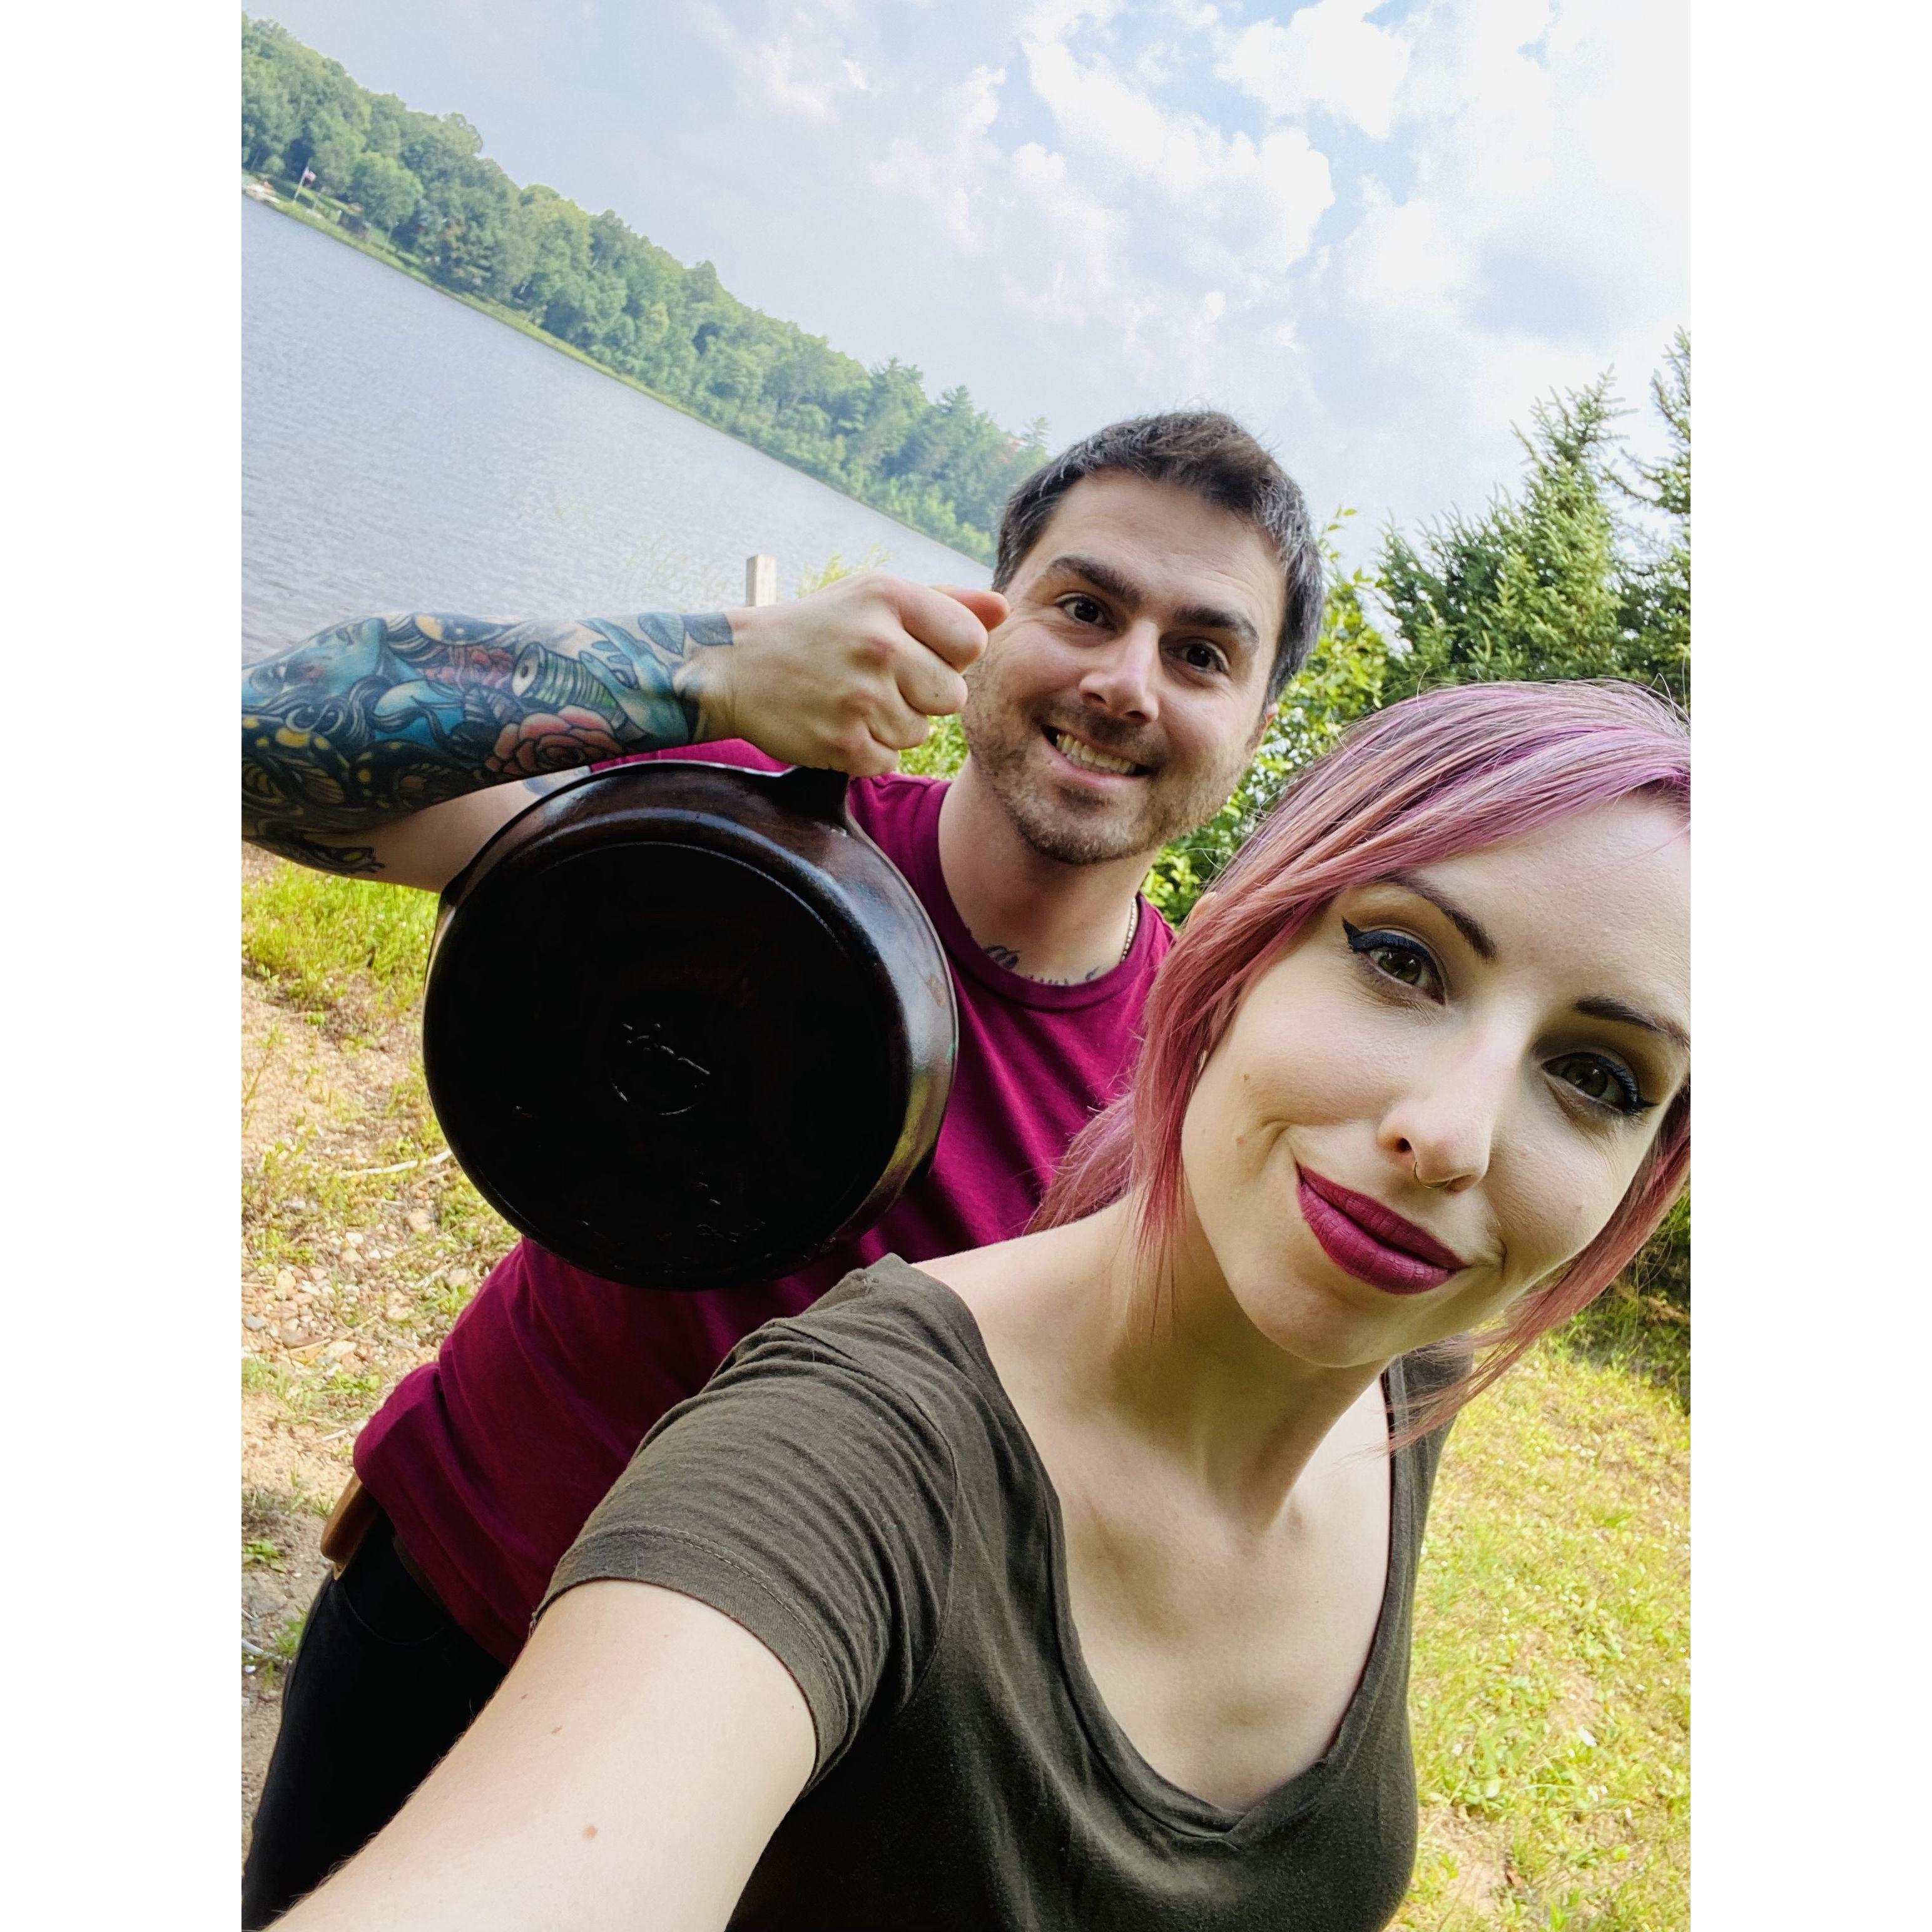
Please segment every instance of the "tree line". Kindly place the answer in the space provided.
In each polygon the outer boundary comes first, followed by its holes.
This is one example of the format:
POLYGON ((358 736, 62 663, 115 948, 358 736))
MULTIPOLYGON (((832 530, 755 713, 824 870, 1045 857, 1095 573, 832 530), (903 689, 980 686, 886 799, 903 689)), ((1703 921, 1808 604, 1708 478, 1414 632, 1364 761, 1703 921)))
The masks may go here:
POLYGON ((1009 493, 1046 454, 1044 420, 1014 435, 975 407, 963 385, 929 400, 919 369, 894 359, 870 369, 799 328, 736 301, 707 261, 687 268, 607 210, 594 218, 547 186, 520 187, 482 152, 482 136, 460 113, 433 117, 361 87, 345 70, 272 22, 242 18, 242 164, 290 190, 316 189, 352 229, 371 231, 442 286, 507 308, 597 362, 676 402, 699 417, 949 545, 989 563, 1000 509, 1009 493))

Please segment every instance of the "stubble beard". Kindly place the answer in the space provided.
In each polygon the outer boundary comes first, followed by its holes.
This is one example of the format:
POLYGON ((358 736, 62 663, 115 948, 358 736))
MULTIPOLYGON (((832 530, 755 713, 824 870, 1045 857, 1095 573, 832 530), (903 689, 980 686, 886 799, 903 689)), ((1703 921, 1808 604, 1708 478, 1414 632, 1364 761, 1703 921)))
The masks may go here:
POLYGON ((1139 783, 1138 795, 1118 800, 1076 800, 1057 792, 1045 766, 1050 754, 1042 734, 1043 722, 1004 703, 983 676, 970 679, 962 722, 973 761, 1021 837, 1034 852, 1060 863, 1081 867, 1140 856, 1150 861, 1170 841, 1208 822, 1232 794, 1252 747, 1242 746, 1214 767, 1191 775, 1162 766, 1139 783))

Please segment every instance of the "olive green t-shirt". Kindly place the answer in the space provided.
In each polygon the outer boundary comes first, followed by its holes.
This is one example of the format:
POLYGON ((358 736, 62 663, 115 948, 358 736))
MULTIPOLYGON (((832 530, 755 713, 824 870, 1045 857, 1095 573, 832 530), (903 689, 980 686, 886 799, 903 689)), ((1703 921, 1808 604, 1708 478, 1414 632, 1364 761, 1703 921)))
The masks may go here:
MULTIPOLYGON (((768 1844, 730 1924, 792 1932, 1379 1932, 1402 1900, 1415 1853, 1416 1798, 1406 1708, 1413 1580, 1439 1436, 1395 1456, 1386 1594, 1364 1675, 1328 1756, 1245 1810, 1229 1810, 1182 1791, 1150 1768, 1112 1718, 1084 1668, 1068 1610, 1063 1530, 1055 1493, 962 1300, 935 1280, 891 1257, 849 1277, 805 1315, 771 1322, 740 1343, 706 1388, 661 1420, 557 1568, 543 1607, 574 1584, 610 1577, 647 1581, 705 1601, 748 1629, 786 1665, 808 1702, 818 1739, 812 1778, 768 1844)), ((1420 1358, 1391 1365, 1386 1379, 1396 1426, 1404 1424, 1420 1358)))

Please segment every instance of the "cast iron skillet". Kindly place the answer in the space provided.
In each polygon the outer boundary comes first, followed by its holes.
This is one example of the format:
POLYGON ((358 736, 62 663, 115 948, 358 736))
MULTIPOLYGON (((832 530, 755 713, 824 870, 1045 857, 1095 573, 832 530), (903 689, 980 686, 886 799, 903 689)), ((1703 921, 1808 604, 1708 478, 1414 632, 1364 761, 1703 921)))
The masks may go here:
POLYGON ((430 1096, 456 1159, 486 1199, 523 1234, 590 1273, 639 1287, 694 1291, 758 1282, 786 1273, 882 1216, 935 1145, 950 1085, 958 1030, 950 976, 938 936, 905 880, 847 814, 843 776, 802 768, 773 775, 680 759, 626 766, 564 785, 504 826, 444 892, 425 986, 423 1056, 430 1096))

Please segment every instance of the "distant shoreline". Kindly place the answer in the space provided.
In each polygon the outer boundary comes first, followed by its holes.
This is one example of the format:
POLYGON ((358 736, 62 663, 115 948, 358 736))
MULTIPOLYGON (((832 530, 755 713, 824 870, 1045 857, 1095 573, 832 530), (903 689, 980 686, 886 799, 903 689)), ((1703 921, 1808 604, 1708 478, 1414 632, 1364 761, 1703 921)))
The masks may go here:
POLYGON ((783 456, 716 424, 674 398, 588 356, 578 347, 530 323, 518 314, 485 298, 446 287, 400 254, 322 217, 276 188, 272 200, 248 192, 260 178, 244 171, 242 192, 246 198, 406 275, 428 289, 508 326, 531 340, 565 356, 596 374, 676 411, 700 425, 800 475, 832 493, 985 572, 987 564, 783 456))

